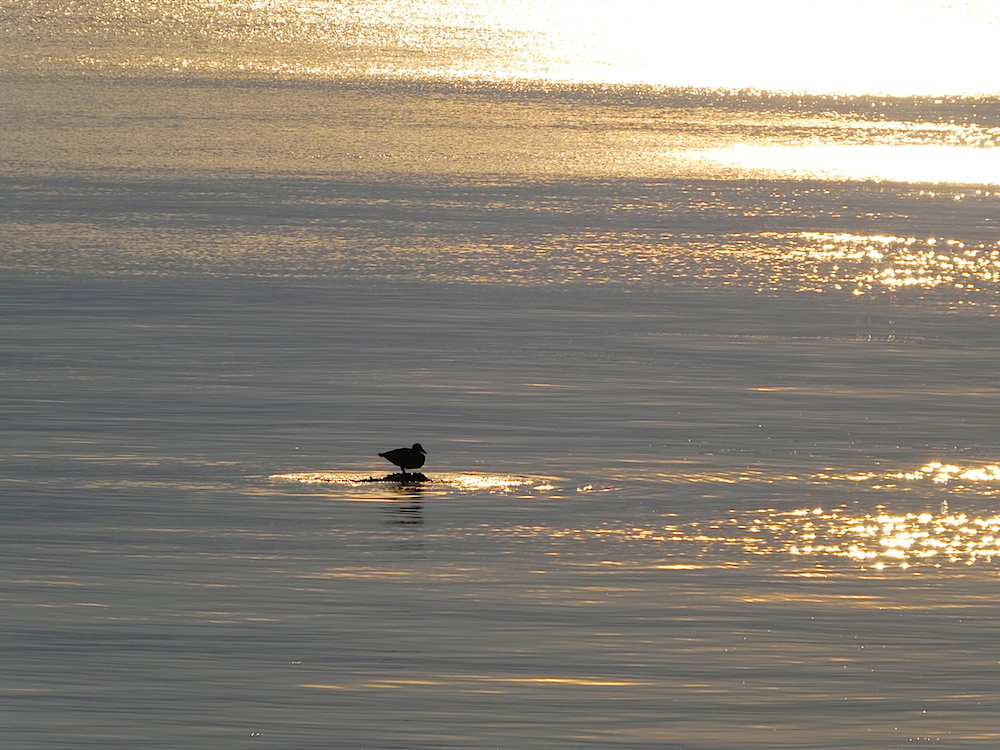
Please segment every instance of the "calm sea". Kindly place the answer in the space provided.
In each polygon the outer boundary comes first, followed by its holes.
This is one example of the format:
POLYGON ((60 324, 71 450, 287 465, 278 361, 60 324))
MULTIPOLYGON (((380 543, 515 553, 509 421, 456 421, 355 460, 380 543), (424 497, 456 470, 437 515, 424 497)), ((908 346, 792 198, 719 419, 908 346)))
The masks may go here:
POLYGON ((989 42, 998 27, 987 3, 719 4, 672 12, 644 3, 153 2, 14 0, 0 7, 0 734, 16 750, 79 748, 470 749, 657 748, 696 750, 997 748, 1000 704, 1000 326, 1000 92, 989 42), (393 469, 377 453, 417 442, 428 450, 427 484, 369 482, 393 469), (839 42, 840 55, 803 54, 839 42))

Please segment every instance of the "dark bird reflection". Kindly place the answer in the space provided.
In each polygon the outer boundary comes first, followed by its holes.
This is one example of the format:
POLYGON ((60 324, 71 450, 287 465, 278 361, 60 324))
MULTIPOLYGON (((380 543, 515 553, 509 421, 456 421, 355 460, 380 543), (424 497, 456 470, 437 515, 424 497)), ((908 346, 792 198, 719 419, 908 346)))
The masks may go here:
POLYGON ((409 502, 402 502, 390 504, 384 506, 384 512, 386 513, 388 522, 393 525, 406 526, 418 526, 424 524, 423 507, 422 503, 418 500, 414 500, 409 502))
POLYGON ((389 522, 396 525, 409 526, 422 525, 424 521, 422 501, 425 489, 420 483, 401 482, 398 486, 392 488, 392 502, 384 506, 384 511, 389 517, 389 522))

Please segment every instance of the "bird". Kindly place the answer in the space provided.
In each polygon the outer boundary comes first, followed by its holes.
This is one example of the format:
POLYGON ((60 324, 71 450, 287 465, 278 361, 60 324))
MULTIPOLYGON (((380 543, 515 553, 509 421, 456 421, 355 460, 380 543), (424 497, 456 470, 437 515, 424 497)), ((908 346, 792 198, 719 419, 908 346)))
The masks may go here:
POLYGON ((401 468, 405 474, 407 469, 418 469, 424 465, 426 452, 419 443, 415 443, 411 448, 400 448, 377 454, 401 468))

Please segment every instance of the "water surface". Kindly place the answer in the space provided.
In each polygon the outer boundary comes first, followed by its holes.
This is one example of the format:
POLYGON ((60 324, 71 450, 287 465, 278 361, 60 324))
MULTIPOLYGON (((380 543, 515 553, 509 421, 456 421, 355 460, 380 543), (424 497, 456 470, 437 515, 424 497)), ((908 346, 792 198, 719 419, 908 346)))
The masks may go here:
POLYGON ((997 710, 998 396, 998 112, 990 8, 932 3, 705 5, 667 15, 648 4, 468 3, 77 3, 9 1, 0 12, 0 346, 3 545, 0 728, 16 748, 748 748, 995 747, 997 710), (417 442, 429 449, 426 485, 357 481, 392 471, 377 453, 417 442))

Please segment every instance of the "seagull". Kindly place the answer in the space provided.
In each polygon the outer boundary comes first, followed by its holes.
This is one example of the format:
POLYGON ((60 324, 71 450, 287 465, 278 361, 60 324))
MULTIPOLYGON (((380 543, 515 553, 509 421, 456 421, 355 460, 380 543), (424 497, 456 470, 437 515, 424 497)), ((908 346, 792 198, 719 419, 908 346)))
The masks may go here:
POLYGON ((381 457, 400 467, 405 475, 407 469, 418 469, 424 464, 425 460, 426 452, 419 443, 415 443, 411 448, 400 448, 377 454, 381 457))

